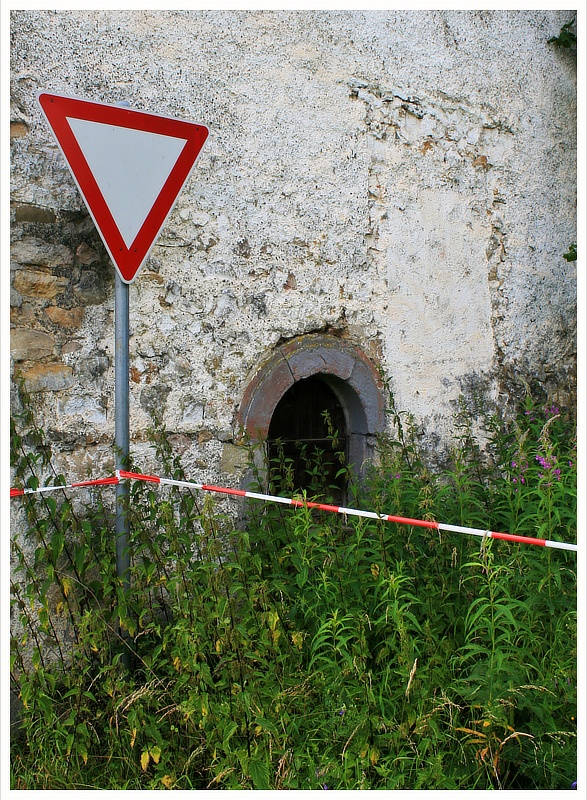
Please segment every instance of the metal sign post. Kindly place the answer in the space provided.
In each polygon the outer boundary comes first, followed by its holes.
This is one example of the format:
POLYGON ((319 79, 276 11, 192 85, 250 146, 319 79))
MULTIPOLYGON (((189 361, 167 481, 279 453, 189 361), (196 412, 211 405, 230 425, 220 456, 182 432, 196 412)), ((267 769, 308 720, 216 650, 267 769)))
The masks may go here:
MULTIPOLYGON (((116 272, 115 281, 115 457, 117 470, 128 468, 129 450, 129 286, 116 272)), ((122 580, 123 592, 125 596, 130 588, 129 520, 128 516, 129 502, 129 485, 125 480, 116 485, 116 569, 117 577, 122 580)), ((123 655, 123 662, 128 669, 131 661, 127 650, 123 655)), ((121 629, 122 639, 126 640, 125 632, 121 629)))
MULTIPOLYGON (((109 104, 40 91, 37 95, 39 105, 52 131, 116 269, 115 302, 115 457, 117 471, 128 469, 129 455, 129 284, 135 280, 191 171, 209 134, 206 126, 187 121, 129 108, 127 103, 109 104)), ((129 485, 124 480, 116 485, 116 571, 125 596, 130 587, 129 510, 129 485)), ((123 662, 130 666, 130 649, 125 647, 123 662)), ((127 635, 121 625, 121 634, 126 643, 127 635)))

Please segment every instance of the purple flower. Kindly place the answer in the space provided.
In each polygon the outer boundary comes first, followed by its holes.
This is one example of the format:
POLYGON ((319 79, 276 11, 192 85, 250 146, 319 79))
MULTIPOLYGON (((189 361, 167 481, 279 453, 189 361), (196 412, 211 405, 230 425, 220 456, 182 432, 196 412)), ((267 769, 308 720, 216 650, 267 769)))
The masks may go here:
POLYGON ((570 789, 576 790, 577 788, 577 781, 574 781, 571 785, 570 789))
POLYGON ((519 463, 515 461, 511 461, 511 469, 519 469, 520 471, 517 476, 512 478, 512 483, 517 484, 518 482, 525 485, 525 479, 522 474, 526 471, 528 465, 526 461, 523 461, 519 463))

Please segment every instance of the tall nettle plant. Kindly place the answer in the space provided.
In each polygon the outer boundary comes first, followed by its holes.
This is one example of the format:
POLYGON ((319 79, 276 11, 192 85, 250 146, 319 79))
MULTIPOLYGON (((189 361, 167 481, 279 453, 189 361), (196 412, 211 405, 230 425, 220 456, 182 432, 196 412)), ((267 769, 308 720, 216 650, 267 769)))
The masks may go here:
MULTIPOLYGON (((236 521, 212 495, 136 482, 131 488, 131 591, 126 595, 114 569, 111 504, 105 487, 96 489, 82 512, 69 493, 21 497, 29 525, 25 535, 14 537, 12 681, 22 707, 12 755, 12 787, 34 789, 126 788, 311 789, 566 789, 576 778, 576 554, 297 508, 253 502, 236 521), (132 669, 126 673, 121 653, 130 651, 132 669)), ((352 506, 572 542, 576 535, 576 451, 573 420, 560 408, 528 402, 511 421, 495 415, 486 420, 486 436, 479 442, 464 403, 457 409, 455 441, 443 468, 434 470, 419 445, 423 439, 410 417, 397 411, 391 397, 390 412, 395 434, 380 442, 379 462, 362 485, 350 481, 352 506)), ((52 472, 43 432, 35 428, 30 401, 23 397, 23 413, 12 421, 14 479, 21 485, 66 481, 52 472)), ((161 473, 180 480, 186 477, 161 423, 150 432, 161 473)), ((326 500, 330 489, 319 480, 331 476, 335 445, 309 467, 315 493, 326 500)), ((286 463, 272 473, 288 481, 286 463)))

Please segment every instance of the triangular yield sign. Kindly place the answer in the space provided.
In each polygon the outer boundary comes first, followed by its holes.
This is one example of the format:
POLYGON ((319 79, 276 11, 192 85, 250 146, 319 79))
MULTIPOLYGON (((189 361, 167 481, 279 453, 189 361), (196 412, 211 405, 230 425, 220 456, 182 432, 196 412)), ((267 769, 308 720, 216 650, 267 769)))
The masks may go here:
POLYGON ((106 247, 123 281, 131 284, 142 266, 191 171, 209 133, 207 126, 123 107, 43 92, 39 92, 38 101, 106 247))

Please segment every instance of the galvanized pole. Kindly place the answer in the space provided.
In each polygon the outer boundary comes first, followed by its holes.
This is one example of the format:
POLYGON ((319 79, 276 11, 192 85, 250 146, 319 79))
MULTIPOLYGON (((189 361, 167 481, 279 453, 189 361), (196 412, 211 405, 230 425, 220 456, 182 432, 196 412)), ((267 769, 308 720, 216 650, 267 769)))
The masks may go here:
MULTIPOLYGON (((129 447, 129 285, 123 281, 116 270, 115 283, 115 456, 117 470, 128 469, 129 447)), ((116 487, 116 570, 118 578, 122 579, 123 593, 127 595, 130 585, 129 521, 128 517, 129 495, 129 486, 127 481, 120 481, 116 487)), ((130 665, 130 654, 126 649, 123 655, 123 662, 128 669, 130 665)), ((125 631, 121 630, 122 637, 126 641, 125 631)))

